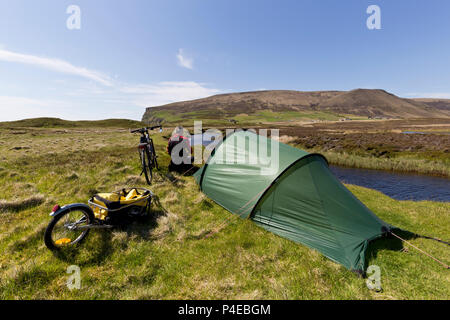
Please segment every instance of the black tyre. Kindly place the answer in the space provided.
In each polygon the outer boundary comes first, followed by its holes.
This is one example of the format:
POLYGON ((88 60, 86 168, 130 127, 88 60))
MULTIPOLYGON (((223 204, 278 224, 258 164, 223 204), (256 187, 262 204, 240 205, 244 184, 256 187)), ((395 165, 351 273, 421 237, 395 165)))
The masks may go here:
POLYGON ((72 206, 69 208, 58 213, 49 224, 44 235, 44 241, 46 246, 51 250, 58 250, 64 247, 76 245, 80 243, 85 239, 89 232, 89 229, 81 230, 73 229, 73 228, 91 224, 94 220, 94 216, 91 210, 82 205, 78 206, 72 206))
POLYGON ((153 176, 152 173, 152 164, 149 152, 147 151, 149 150, 141 150, 139 154, 141 159, 142 169, 147 182, 147 184, 151 185, 153 176))
POLYGON ((150 152, 152 160, 153 166, 157 170, 159 170, 159 164, 158 166, 156 151, 155 152, 153 141, 152 141, 150 145, 150 152))

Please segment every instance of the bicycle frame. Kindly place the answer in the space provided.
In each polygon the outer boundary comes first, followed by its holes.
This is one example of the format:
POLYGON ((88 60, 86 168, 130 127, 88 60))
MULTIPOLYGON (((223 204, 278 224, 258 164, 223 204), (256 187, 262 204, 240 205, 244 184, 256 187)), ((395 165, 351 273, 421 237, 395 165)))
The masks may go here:
MULTIPOLYGON (((139 150, 143 150, 147 149, 150 152, 152 152, 152 148, 150 147, 154 146, 153 141, 153 140, 150 135, 149 130, 149 128, 145 128, 135 131, 131 131, 134 132, 139 132, 141 133, 140 144, 139 143, 138 148, 139 150)), ((150 128, 150 130, 153 130, 153 128, 150 128)), ((162 127, 159 128, 162 130, 162 127)))
POLYGON ((148 133, 141 137, 141 141, 139 145, 138 144, 138 149, 143 149, 147 148, 150 152, 150 145, 153 144, 153 140, 148 133), (145 141, 145 142, 143 141, 144 139, 145 141))

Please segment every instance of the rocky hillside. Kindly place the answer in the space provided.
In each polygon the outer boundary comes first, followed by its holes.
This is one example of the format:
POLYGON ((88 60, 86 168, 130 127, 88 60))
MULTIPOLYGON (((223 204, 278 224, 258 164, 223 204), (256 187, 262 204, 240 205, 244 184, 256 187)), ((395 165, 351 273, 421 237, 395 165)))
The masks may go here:
POLYGON ((443 110, 444 111, 448 113, 450 112, 450 99, 442 99, 422 98, 414 99, 414 101, 415 101, 426 104, 437 109, 443 110))

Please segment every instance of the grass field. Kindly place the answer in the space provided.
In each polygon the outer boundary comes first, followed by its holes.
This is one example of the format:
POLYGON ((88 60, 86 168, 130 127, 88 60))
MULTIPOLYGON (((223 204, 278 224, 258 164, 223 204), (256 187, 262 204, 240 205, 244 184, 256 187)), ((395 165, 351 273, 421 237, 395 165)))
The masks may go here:
POLYGON ((336 121, 342 118, 347 117, 354 119, 366 119, 368 118, 351 115, 343 115, 331 112, 317 111, 280 111, 276 112, 269 110, 264 110, 248 113, 243 113, 226 114, 221 111, 211 112, 210 110, 186 112, 181 114, 164 110, 157 111, 152 114, 152 119, 163 119, 163 123, 167 125, 177 125, 181 124, 187 126, 191 126, 194 120, 202 120, 204 126, 226 126, 232 123, 236 123, 240 126, 268 125, 276 123, 289 123, 314 120, 315 121, 321 120, 326 121, 336 121))
MULTIPOLYGON (((159 198, 161 205, 154 205, 152 217, 121 229, 91 232, 85 243, 77 249, 53 254, 43 245, 43 233, 50 219, 48 212, 55 203, 64 204, 87 201, 94 192, 110 191, 127 186, 145 186, 143 179, 139 177, 140 168, 136 148, 138 137, 130 134, 126 129, 102 127, 91 128, 75 127, 66 129, 36 127, 32 128, 0 128, 0 183, 2 187, 0 208, 0 299, 284 299, 447 299, 450 295, 450 272, 410 247, 407 251, 395 240, 383 239, 373 243, 368 254, 368 264, 381 267, 382 292, 371 291, 366 286, 365 281, 317 252, 274 235, 254 225, 251 221, 239 220, 200 193, 192 177, 174 176, 179 179, 173 183, 167 173, 168 156, 165 152, 165 132, 155 137, 162 169, 151 188, 159 198), (77 264, 81 269, 81 289, 71 291, 66 288, 67 268, 77 264), (225 218, 232 222, 211 238, 201 236, 221 225, 225 218)), ((382 219, 401 228, 446 239, 450 239, 450 203, 396 201, 375 191, 350 185, 349 189, 382 219)), ((450 259, 448 246, 428 240, 412 238, 411 242, 449 263, 450 259)))
POLYGON ((25 128, 29 127, 34 128, 88 128, 92 127, 99 128, 107 127, 130 128, 138 127, 143 124, 139 121, 132 120, 126 119, 111 119, 88 121, 89 120, 79 121, 73 121, 65 120, 57 118, 33 118, 21 120, 6 122, 0 122, 0 128, 12 129, 17 128, 25 128))

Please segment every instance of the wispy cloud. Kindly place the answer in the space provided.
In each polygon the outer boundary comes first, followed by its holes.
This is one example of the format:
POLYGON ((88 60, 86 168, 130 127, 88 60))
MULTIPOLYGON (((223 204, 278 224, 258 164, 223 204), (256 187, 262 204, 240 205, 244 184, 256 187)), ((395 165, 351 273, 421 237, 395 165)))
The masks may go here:
POLYGON ((20 63, 32 65, 62 73, 74 75, 89 79, 99 83, 106 86, 112 86, 112 82, 110 78, 106 75, 100 72, 88 69, 83 67, 79 67, 75 66, 70 63, 63 60, 52 58, 48 58, 14 52, 6 50, 0 48, 0 61, 20 63))
POLYGON ((180 48, 177 55, 178 63, 180 66, 189 69, 193 70, 193 59, 186 56, 186 55, 183 49, 180 48))
POLYGON ((450 99, 450 92, 429 92, 427 93, 409 93, 405 94, 406 97, 413 98, 423 98, 442 99, 450 99))
POLYGON ((134 97, 134 103, 139 106, 151 107, 179 101, 198 99, 217 94, 222 92, 221 90, 208 87, 204 84, 191 81, 186 81, 182 82, 176 81, 161 82, 156 84, 144 84, 132 86, 125 86, 121 88, 121 92, 135 96, 134 97))
POLYGON ((94 87, 85 86, 66 92, 59 92, 63 95, 56 99, 38 98, 33 98, 21 96, 0 96, 0 121, 8 121, 39 117, 56 117, 71 120, 77 120, 84 119, 88 120, 103 119, 114 117, 123 117, 140 120, 146 107, 153 107, 175 102, 201 98, 224 92, 221 90, 208 87, 204 84, 191 81, 182 82, 176 81, 172 82, 168 81, 154 84, 139 84, 135 85, 119 84, 99 90, 94 87))
MULTIPOLYGON (((59 117, 67 119, 94 119, 110 118, 111 114, 125 116, 134 119, 141 119, 145 107, 153 107, 175 102, 202 98, 223 92, 222 90, 210 87, 206 84, 193 81, 171 81, 135 84, 121 81, 115 78, 111 78, 100 72, 74 66, 70 63, 59 59, 52 59, 14 52, 0 49, 0 61, 19 63, 35 66, 61 73, 79 76, 95 82, 92 83, 54 79, 51 84, 56 87, 62 82, 63 90, 52 90, 49 96, 42 97, 42 92, 36 97, 26 95, 20 96, 14 96, 10 94, 0 95, 0 121, 5 121, 36 117, 59 117), (91 111, 94 106, 95 112, 91 111)), ((186 65, 192 67, 192 62, 183 60, 186 65)))

